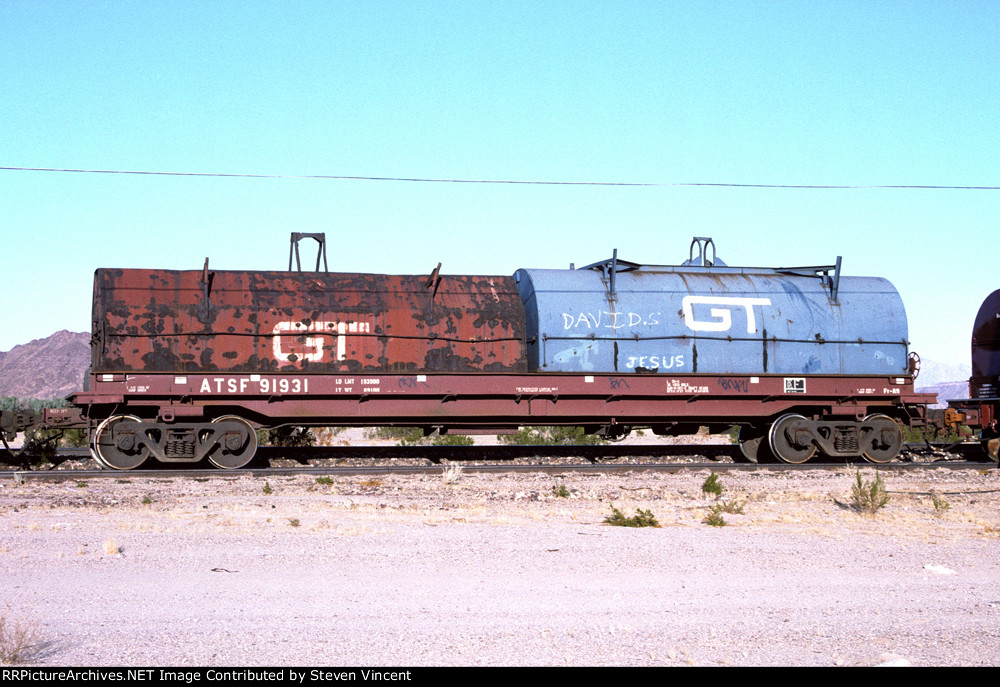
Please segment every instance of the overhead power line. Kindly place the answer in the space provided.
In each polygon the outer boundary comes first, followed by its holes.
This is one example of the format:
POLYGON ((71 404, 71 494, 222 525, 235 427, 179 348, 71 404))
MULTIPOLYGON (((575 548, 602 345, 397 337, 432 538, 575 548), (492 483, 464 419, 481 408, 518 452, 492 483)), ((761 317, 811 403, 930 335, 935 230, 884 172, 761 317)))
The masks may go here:
POLYGON ((580 186, 663 187, 704 187, 778 189, 901 189, 924 190, 1000 190, 1000 186, 975 186, 920 184, 872 184, 858 185, 836 184, 783 184, 716 182, 634 182, 480 179, 434 178, 345 175, 297 175, 208 172, 185 172, 163 171, 60 168, 20 167, 0 166, 0 171, 11 171, 164 176, 268 179, 333 180, 436 183, 580 186))

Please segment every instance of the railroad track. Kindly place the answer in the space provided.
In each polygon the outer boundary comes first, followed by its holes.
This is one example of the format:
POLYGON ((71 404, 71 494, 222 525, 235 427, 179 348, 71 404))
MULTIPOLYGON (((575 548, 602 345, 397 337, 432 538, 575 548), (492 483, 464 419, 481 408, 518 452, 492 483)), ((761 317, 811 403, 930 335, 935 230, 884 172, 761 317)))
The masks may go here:
MULTIPOLYGON (((17 482, 34 481, 59 481, 77 479, 115 479, 119 481, 138 481, 154 479, 188 478, 229 480, 246 475, 270 477, 305 475, 343 477, 365 475, 427 475, 440 474, 447 469, 439 465, 368 465, 335 466, 312 466, 247 468, 231 471, 221 471, 215 468, 157 469, 138 470, 124 474, 118 471, 95 469, 73 469, 42 471, 8 471, 10 478, 17 482)), ((692 470, 711 470, 721 472, 756 470, 763 471, 810 471, 835 469, 844 467, 873 468, 872 463, 851 463, 800 465, 771 464, 765 465, 725 463, 536 464, 528 465, 502 464, 461 466, 464 472, 470 474, 507 474, 519 472, 541 472, 546 474, 587 473, 611 474, 640 471, 661 472, 678 472, 692 470)), ((897 463, 877 468, 884 471, 907 471, 937 468, 976 470, 995 469, 981 462, 948 461, 936 463, 897 463)))
MULTIPOLYGON (((423 459, 436 463, 450 461, 505 461, 531 457, 578 458, 597 460, 609 460, 639 456, 654 458, 700 455, 714 460, 735 459, 739 452, 738 446, 733 444, 626 445, 606 443, 592 446, 580 445, 490 445, 459 446, 414 445, 400 446, 325 446, 287 447, 263 446, 257 449, 256 460, 262 462, 282 459, 300 461, 328 459, 361 460, 423 459)), ((58 461, 91 458, 88 448, 59 448, 56 455, 58 461)))
MULTIPOLYGON (((536 457, 559 458, 580 458, 593 461, 640 457, 657 458, 702 456, 711 460, 731 460, 739 463, 740 452, 737 444, 681 444, 645 445, 602 443, 595 445, 485 445, 463 446, 413 445, 399 446, 318 446, 292 447, 263 446, 257 449, 257 458, 262 463, 279 459, 302 461, 325 459, 359 460, 422 459, 435 463, 453 461, 505 461, 536 457)), ((983 451, 977 442, 964 442, 949 444, 933 444, 913 443, 904 445, 902 461, 912 460, 915 455, 948 454, 975 461, 983 451)), ((58 463, 70 460, 89 459, 91 454, 88 448, 58 448, 54 462, 58 463)))
MULTIPOLYGON (((5 471, 18 479, 125 478, 143 478, 184 476, 226 478, 241 475, 270 475, 431 474, 441 472, 442 466, 459 465, 469 473, 538 472, 616 472, 640 470, 663 471, 710 469, 720 471, 743 470, 820 470, 847 466, 874 467, 864 460, 847 460, 790 465, 781 463, 755 464, 737 461, 740 456, 738 446, 722 444, 685 444, 654 446, 616 445, 602 444, 595 446, 454 446, 316 447, 261 447, 253 464, 237 470, 193 467, 188 464, 164 465, 127 471, 101 469, 89 459, 88 449, 60 449, 53 464, 46 468, 5 471), (83 459, 89 465, 67 467, 83 459)), ((877 466, 882 470, 904 470, 945 467, 952 469, 992 469, 998 465, 980 458, 980 446, 973 444, 930 447, 920 444, 907 446, 900 460, 877 466)))

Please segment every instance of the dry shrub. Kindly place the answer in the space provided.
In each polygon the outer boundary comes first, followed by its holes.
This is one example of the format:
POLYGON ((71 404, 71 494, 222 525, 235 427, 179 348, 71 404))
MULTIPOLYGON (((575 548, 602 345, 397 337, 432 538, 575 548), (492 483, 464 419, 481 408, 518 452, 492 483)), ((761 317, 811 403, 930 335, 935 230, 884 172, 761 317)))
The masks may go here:
POLYGON ((15 619, 11 617, 11 611, 9 607, 0 614, 0 664, 11 665, 27 662, 36 656, 42 649, 44 645, 39 622, 35 620, 15 619))
POLYGON ((932 492, 931 494, 932 502, 935 512, 939 516, 944 515, 951 507, 949 502, 932 492))
POLYGON ((453 464, 444 470, 442 477, 445 484, 454 484, 462 477, 462 466, 459 464, 453 464))

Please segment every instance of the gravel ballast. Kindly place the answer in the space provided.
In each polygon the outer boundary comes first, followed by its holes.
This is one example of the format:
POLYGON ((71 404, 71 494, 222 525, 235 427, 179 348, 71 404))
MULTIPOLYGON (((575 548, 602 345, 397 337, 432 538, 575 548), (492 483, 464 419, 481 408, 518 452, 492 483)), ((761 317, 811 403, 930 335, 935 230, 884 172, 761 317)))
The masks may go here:
POLYGON ((763 471, 720 474, 724 498, 742 503, 744 514, 723 514, 727 526, 711 527, 702 522, 715 500, 701 493, 708 470, 676 473, 457 475, 335 477, 329 485, 310 477, 151 478, 131 474, 115 479, 51 482, 0 480, 0 576, 7 622, 34 625, 39 641, 28 660, 35 665, 131 666, 274 665, 744 665, 749 666, 1000 665, 1000 471, 935 469, 883 474, 891 502, 873 518, 851 508, 852 468, 793 473, 763 471), (637 529, 604 525, 613 505, 627 516, 648 508, 662 527, 637 529))

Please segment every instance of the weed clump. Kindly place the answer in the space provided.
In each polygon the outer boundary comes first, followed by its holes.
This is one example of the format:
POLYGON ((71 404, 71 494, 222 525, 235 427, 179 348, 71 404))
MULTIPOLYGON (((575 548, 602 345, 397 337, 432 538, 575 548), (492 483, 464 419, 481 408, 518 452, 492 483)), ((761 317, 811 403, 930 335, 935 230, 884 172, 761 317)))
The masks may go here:
POLYGON ((424 434, 424 430, 419 427, 375 427, 366 429, 364 433, 365 437, 370 440, 395 440, 399 446, 431 445, 436 446, 469 446, 474 445, 474 439, 469 435, 441 434, 429 437, 424 434))
POLYGON ((733 514, 744 515, 744 503, 736 500, 731 501, 722 501, 716 502, 702 520, 702 523, 715 527, 722 527, 728 524, 722 514, 733 514))
POLYGON ((714 527, 722 527, 727 525, 727 523, 721 514, 714 509, 712 509, 702 520, 703 523, 714 527))
POLYGON ((546 426, 541 427, 521 427, 516 433, 507 435, 499 435, 499 441, 504 444, 511 445, 596 445, 602 441, 598 436, 586 434, 583 427, 546 426))
POLYGON ((567 498, 570 496, 570 492, 564 484, 560 484, 552 487, 553 495, 558 498, 567 498))
POLYGON ((316 444, 316 438, 307 427, 289 426, 282 426, 265 432, 265 442, 260 442, 260 433, 258 433, 258 443, 265 443, 270 446, 283 447, 297 447, 312 446, 316 444))
POLYGON ((458 464, 454 464, 445 469, 442 474, 442 478, 445 484, 454 484, 462 477, 462 466, 458 464))
POLYGON ((612 514, 604 519, 604 523, 615 526, 630 527, 661 527, 657 519, 650 510, 637 509, 637 515, 630 517, 625 516, 620 510, 611 505, 612 514))
POLYGON ((473 437, 466 435, 444 434, 436 436, 431 439, 431 445, 436 446, 470 446, 474 445, 474 441, 473 437))
POLYGON ((711 510, 718 513, 737 514, 741 515, 745 514, 744 509, 744 502, 736 500, 730 501, 721 501, 712 506, 711 510))
POLYGON ((937 515, 942 515, 950 509, 950 503, 933 492, 931 495, 934 508, 937 515))
POLYGON ((269 483, 269 481, 265 481, 265 485, 263 486, 262 491, 265 495, 269 495, 273 493, 273 490, 269 483))
POLYGON ((420 442, 424 436, 423 430, 418 427, 374 427, 365 429, 364 434, 365 438, 371 440, 396 440, 400 446, 414 445, 420 442))
POLYGON ((718 475, 712 470, 710 474, 705 480, 702 486, 702 492, 708 495, 712 495, 718 498, 723 493, 724 488, 719 480, 718 475))
POLYGON ((315 482, 320 485, 329 486, 333 484, 332 478, 328 476, 322 476, 316 478, 315 482))
POLYGON ((859 513, 873 517, 889 502, 890 498, 886 490, 884 481, 876 469, 875 480, 863 480, 859 470, 856 473, 856 481, 852 488, 852 504, 859 513))

